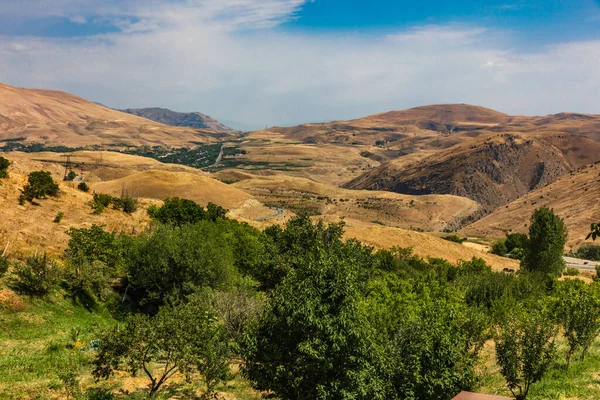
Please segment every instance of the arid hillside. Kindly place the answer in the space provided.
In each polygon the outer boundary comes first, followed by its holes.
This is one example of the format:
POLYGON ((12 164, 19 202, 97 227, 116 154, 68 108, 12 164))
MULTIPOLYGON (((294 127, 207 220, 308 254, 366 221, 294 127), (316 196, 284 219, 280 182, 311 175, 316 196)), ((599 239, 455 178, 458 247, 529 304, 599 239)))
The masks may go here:
POLYGON ((401 158, 383 165, 364 174, 346 184, 347 188, 381 190, 388 190, 400 193, 413 194, 451 194, 470 198, 480 203, 486 211, 491 211, 533 190, 543 187, 568 172, 600 160, 600 143, 581 136, 561 134, 507 134, 492 134, 464 141, 450 148, 436 152, 422 159, 409 163, 401 158))
POLYGON ((541 207, 548 207, 553 209, 559 216, 563 218, 569 231, 568 246, 572 248, 578 248, 584 241, 591 223, 600 221, 600 162, 566 174, 549 185, 539 188, 500 208, 491 214, 468 226, 461 230, 459 234, 477 237, 503 237, 506 232, 527 232, 529 225, 529 219, 534 209, 541 207))
MULTIPOLYGON (((9 249, 11 253, 29 254, 37 249, 54 253, 63 250, 68 240, 67 230, 72 227, 88 227, 92 224, 104 225, 111 231, 139 232, 150 222, 146 212, 147 207, 167 197, 177 196, 194 200, 203 205, 213 202, 229 209, 231 216, 249 222, 258 217, 269 216, 272 212, 249 194, 208 177, 203 173, 176 169, 182 167, 168 165, 140 157, 107 152, 102 155, 104 165, 97 165, 88 161, 86 165, 76 164, 73 169, 79 176, 74 182, 63 182, 64 170, 57 153, 12 153, 0 153, 11 161, 8 178, 0 180, 0 245, 4 246, 10 241, 9 249), (60 187, 60 195, 37 201, 38 205, 29 204, 19 205, 18 198, 26 182, 28 173, 37 170, 49 170, 60 187), (93 191, 119 196, 123 193, 138 198, 139 209, 130 215, 107 207, 101 214, 94 214, 90 204, 93 191), (80 177, 93 188, 88 194, 77 189, 80 177), (59 211, 65 215, 59 223, 53 222, 59 211), (110 166, 110 162, 120 161, 120 168, 110 166), (51 155, 55 155, 58 161, 53 161, 51 155)), ((100 159, 99 152, 76 152, 80 160, 100 159)))
POLYGON ((209 116, 199 112, 177 112, 163 108, 152 107, 150 108, 132 109, 132 108, 121 110, 122 112, 138 116, 167 125, 172 126, 188 127, 195 128, 208 129, 221 132, 235 132, 235 130, 223 124, 217 120, 209 116))
POLYGON ((70 94, 58 91, 16 88, 0 83, 0 142, 13 141, 38 143, 48 146, 82 147, 89 146, 145 146, 182 147, 218 141, 232 136, 231 132, 218 132, 206 129, 196 129, 184 127, 173 127, 107 108, 70 94))

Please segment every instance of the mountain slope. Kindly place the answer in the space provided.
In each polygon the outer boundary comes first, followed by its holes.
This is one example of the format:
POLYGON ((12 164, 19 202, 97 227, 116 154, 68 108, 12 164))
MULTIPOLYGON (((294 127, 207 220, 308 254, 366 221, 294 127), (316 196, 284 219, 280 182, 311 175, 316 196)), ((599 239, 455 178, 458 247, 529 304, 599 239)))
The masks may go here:
POLYGON ((536 208, 545 206, 553 209, 561 217, 565 219, 565 223, 569 231, 568 245, 574 247, 580 246, 589 231, 590 223, 600 221, 600 163, 596 163, 564 175, 549 185, 537 189, 498 209, 491 214, 462 229, 460 233, 464 235, 482 237, 501 237, 508 232, 527 232, 530 216, 536 208))
POLYGON ((176 112, 168 109, 155 107, 153 108, 130 109, 118 110, 126 113, 138 116, 167 125, 174 126, 209 129, 220 132, 235 132, 235 130, 223 124, 211 117, 198 112, 176 112))
POLYGON ((600 144, 584 137, 567 135, 547 136, 535 136, 504 134, 499 134, 468 140, 410 164, 391 162, 368 172, 349 182, 346 187, 356 189, 387 190, 407 194, 451 194, 470 198, 478 202, 489 212, 537 188, 545 186, 566 173, 590 163, 600 160, 600 144))
POLYGON ((16 88, 0 83, 0 142, 8 140, 41 143, 47 146, 83 147, 88 146, 149 146, 178 147, 191 146, 198 143, 215 142, 223 138, 230 137, 230 133, 208 130, 166 126, 149 120, 107 108, 70 94, 58 91, 16 88))

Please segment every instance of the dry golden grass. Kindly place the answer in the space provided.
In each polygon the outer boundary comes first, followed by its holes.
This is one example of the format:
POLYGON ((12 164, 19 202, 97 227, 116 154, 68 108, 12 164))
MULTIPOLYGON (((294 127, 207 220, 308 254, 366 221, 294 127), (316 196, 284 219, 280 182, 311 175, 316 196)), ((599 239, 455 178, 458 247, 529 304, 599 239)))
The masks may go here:
POLYGON ((134 230, 138 231, 147 225, 148 218, 144 207, 147 203, 142 201, 142 206, 137 211, 130 215, 107 208, 101 215, 95 215, 88 204, 92 199, 92 195, 76 190, 74 182, 62 182, 63 168, 56 164, 25 160, 26 159, 9 157, 13 163, 9 170, 9 179, 3 179, 0 188, 0 243, 3 247, 9 241, 8 253, 12 254, 28 255, 38 250, 56 254, 65 248, 69 237, 65 232, 72 227, 77 228, 88 227, 94 224, 105 225, 108 230, 130 232, 134 230), (26 182, 27 173, 36 170, 49 170, 59 184, 61 192, 59 197, 43 199, 36 202, 40 205, 26 204, 22 206, 18 204, 20 190, 26 182), (64 212, 64 219, 59 223, 53 223, 54 218, 60 212, 64 212))
MULTIPOLYGON (((230 210, 230 215, 241 220, 250 220, 274 213, 244 191, 205 176, 203 172, 174 171, 170 168, 181 168, 134 156, 125 156, 112 153, 103 155, 112 162, 121 161, 121 167, 101 167, 100 175, 111 175, 110 170, 123 170, 121 178, 101 181, 97 170, 89 165, 84 173, 87 181, 91 181, 92 190, 118 196, 124 192, 138 198, 141 207, 131 215, 108 208, 102 214, 94 215, 89 205, 93 195, 76 190, 77 182, 62 182, 64 167, 55 162, 36 161, 37 154, 10 153, 4 154, 12 163, 9 172, 9 178, 1 180, 0 193, 0 247, 10 242, 8 251, 12 254, 29 255, 37 250, 58 253, 65 248, 69 237, 65 232, 70 228, 88 227, 93 224, 104 225, 111 231, 138 232, 146 227, 149 221, 146 211, 147 206, 167 197, 179 196, 193 200, 202 205, 212 202, 230 210), (25 185, 28 173, 37 170, 49 170, 61 189, 60 197, 37 200, 38 205, 18 205, 19 190, 25 185), (61 223, 52 222, 59 212, 65 213, 61 223)), ((99 153, 85 152, 86 159, 95 160, 99 153)), ((56 153, 47 158, 59 157, 56 153)), ((74 172, 83 173, 76 167, 74 172)))
POLYGON ((274 175, 253 177, 247 173, 235 186, 251 193, 266 204, 273 204, 294 210, 304 210, 324 216, 348 217, 367 222, 377 221, 382 224, 409 229, 417 229, 429 231, 436 231, 456 226, 459 220, 478 211, 479 207, 476 202, 462 197, 446 195, 413 196, 381 191, 349 190, 313 181, 309 179, 282 175, 274 175))
POLYGON ((222 138, 238 137, 227 133, 197 129, 174 127, 164 125, 142 118, 107 108, 67 93, 57 91, 15 88, 0 83, 0 140, 4 139, 25 137, 26 141, 42 143, 49 146, 59 145, 73 147, 96 145, 139 145, 182 146, 189 146, 196 142, 214 142, 222 138))
MULTIPOLYGON (((514 260, 497 256, 484 252, 456 243, 445 240, 426 233, 411 231, 395 228, 385 227, 373 224, 366 223, 349 218, 345 219, 346 225, 346 236, 350 238, 355 238, 363 242, 379 248, 384 248, 388 249, 395 246, 406 247, 411 247, 416 255, 423 257, 430 257, 443 258, 451 262, 455 263, 461 260, 469 260, 473 257, 483 258, 495 270, 502 270, 507 267, 516 271, 519 267, 519 263, 514 260)), ((334 221, 330 217, 326 220, 334 221)))

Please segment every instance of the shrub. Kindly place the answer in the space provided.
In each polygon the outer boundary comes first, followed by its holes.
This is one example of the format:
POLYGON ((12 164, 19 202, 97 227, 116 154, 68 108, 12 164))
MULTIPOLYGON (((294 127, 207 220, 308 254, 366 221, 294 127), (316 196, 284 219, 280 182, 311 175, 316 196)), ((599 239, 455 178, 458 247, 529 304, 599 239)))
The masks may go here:
POLYGON ((44 198, 47 196, 56 196, 59 191, 59 186, 54 182, 50 172, 46 171, 33 171, 28 176, 28 184, 20 191, 22 192, 19 198, 19 203, 23 205, 25 201, 33 202, 34 199, 39 199, 44 198))
POLYGON ((64 213, 62 212, 58 212, 53 221, 55 223, 60 223, 64 217, 64 213))
POLYGON ((569 267, 564 270, 563 275, 568 276, 578 276, 580 275, 580 271, 578 269, 569 267))
POLYGON ((503 240, 496 242, 492 247, 491 252, 496 255, 504 257, 508 252, 508 250, 504 240, 503 240))
POLYGON ((75 171, 70 171, 64 179, 66 181, 72 181, 77 177, 77 173, 73 172, 75 171))
POLYGON ((80 182, 77 187, 80 191, 87 192, 89 192, 89 186, 84 182, 80 182))
POLYGON ((467 240, 467 238, 462 238, 456 235, 451 235, 443 237, 443 239, 449 241, 461 244, 467 240))
POLYGON ((512 253, 516 249, 523 249, 527 247, 528 240, 528 236, 526 234, 518 233, 512 233, 506 235, 505 243, 507 248, 508 253, 512 253))
POLYGON ((15 263, 14 276, 11 282, 11 286, 16 290, 20 292, 36 296, 42 296, 47 294, 58 286, 62 277, 62 271, 55 261, 51 259, 45 254, 42 256, 35 255, 26 259, 26 263, 15 263))
POLYGON ((0 156, 0 178, 4 178, 8 177, 8 167, 10 166, 10 162, 9 160, 5 158, 0 156))
POLYGON ((154 219, 164 224, 180 226, 184 224, 195 223, 206 219, 206 211, 199 205, 191 200, 175 197, 171 198, 166 198, 161 208, 154 205, 148 208, 148 213, 152 219, 154 219))
POLYGON ((0 277, 2 277, 8 270, 10 263, 6 257, 0 256, 0 277))
POLYGON ((600 261, 600 245, 584 244, 577 251, 576 256, 585 259, 595 261, 600 261))

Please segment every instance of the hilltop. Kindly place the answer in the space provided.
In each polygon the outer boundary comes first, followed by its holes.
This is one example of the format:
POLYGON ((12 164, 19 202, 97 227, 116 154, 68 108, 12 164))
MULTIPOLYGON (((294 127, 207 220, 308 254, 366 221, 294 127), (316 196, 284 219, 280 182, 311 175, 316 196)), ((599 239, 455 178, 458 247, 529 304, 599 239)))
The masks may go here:
POLYGON ((220 132, 236 132, 236 130, 225 125, 210 116, 197 112, 177 112, 163 108, 153 107, 151 108, 145 108, 137 109, 131 108, 120 110, 119 111, 141 117, 170 126, 188 127, 195 128, 208 129, 220 132))
POLYGON ((39 143, 47 147, 58 146, 72 147, 101 146, 117 147, 137 146, 187 147, 201 143, 210 143, 232 137, 232 133, 182 127, 172 127, 105 107, 65 92, 49 90, 16 88, 0 83, 0 142, 12 142, 39 143))

